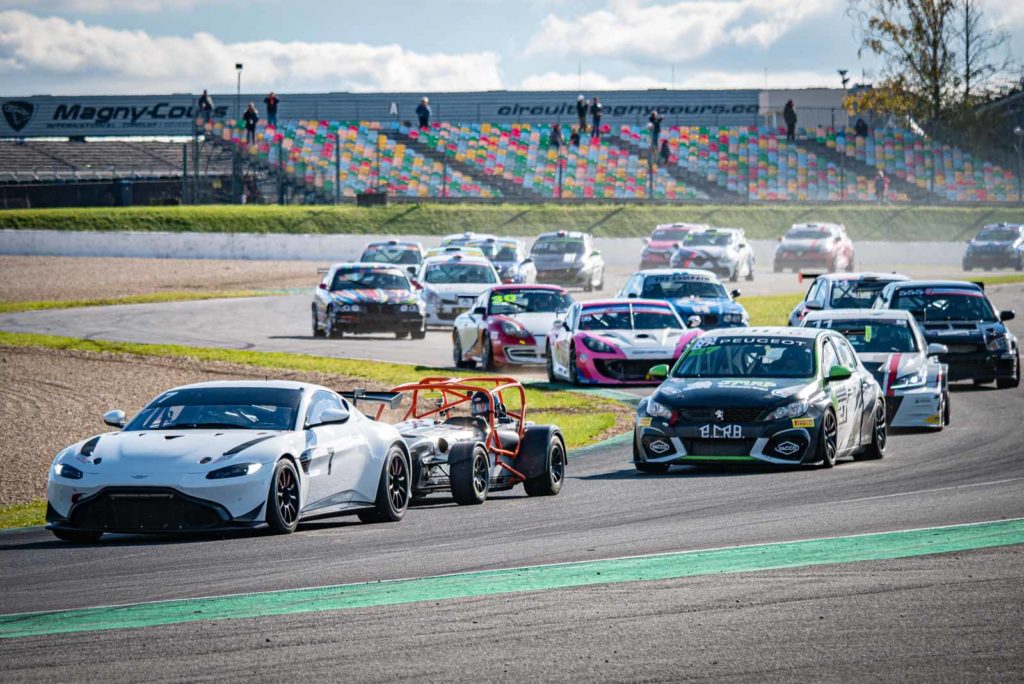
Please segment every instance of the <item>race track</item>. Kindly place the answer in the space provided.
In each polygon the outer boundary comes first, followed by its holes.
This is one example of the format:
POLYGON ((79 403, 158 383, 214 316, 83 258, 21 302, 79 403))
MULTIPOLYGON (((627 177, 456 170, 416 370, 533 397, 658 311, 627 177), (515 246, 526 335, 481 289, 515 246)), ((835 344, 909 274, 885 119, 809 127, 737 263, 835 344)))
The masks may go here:
MULTIPOLYGON (((260 678, 344 675, 354 679, 457 680, 550 679, 554 671, 601 681, 711 677, 757 681, 794 679, 1018 679, 1024 676, 1024 648, 1018 639, 1024 583, 1021 545, 942 555, 687 578, 463 597, 454 600, 228 620, 0 639, 0 656, 7 680, 260 678)), ((642 476, 630 466, 628 444, 620 441, 574 456, 563 492, 553 499, 528 499, 520 490, 496 495, 481 507, 459 507, 441 495, 413 507, 401 524, 362 525, 350 517, 309 523, 290 536, 136 538, 119 535, 81 548, 56 541, 48 532, 34 528, 0 534, 0 618, 7 614, 280 590, 871 533, 1024 518, 1023 389, 999 390, 954 384, 952 422, 943 432, 892 435, 884 461, 840 464, 835 470, 677 469, 665 476, 642 476)), ((0 317, 0 329, 103 338, 344 355, 358 340, 312 340, 293 308, 309 304, 305 297, 39 312, 0 317)), ((445 365, 448 335, 433 332, 412 357, 407 342, 358 343, 376 358, 445 365)), ((997 308, 1021 308, 1023 285, 1011 285, 991 292, 997 308)), ((1022 335, 1022 320, 1010 323, 1022 335)))

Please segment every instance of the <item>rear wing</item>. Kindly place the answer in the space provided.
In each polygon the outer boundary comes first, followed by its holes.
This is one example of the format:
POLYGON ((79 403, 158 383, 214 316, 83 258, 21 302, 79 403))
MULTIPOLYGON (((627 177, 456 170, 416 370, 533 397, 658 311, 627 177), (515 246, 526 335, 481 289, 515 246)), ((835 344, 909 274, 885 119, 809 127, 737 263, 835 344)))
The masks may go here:
POLYGON ((353 390, 339 392, 340 395, 351 402, 353 406, 357 406, 359 401, 363 401, 385 405, 392 409, 396 409, 401 405, 403 393, 399 392, 375 391, 368 391, 362 388, 358 388, 353 390))

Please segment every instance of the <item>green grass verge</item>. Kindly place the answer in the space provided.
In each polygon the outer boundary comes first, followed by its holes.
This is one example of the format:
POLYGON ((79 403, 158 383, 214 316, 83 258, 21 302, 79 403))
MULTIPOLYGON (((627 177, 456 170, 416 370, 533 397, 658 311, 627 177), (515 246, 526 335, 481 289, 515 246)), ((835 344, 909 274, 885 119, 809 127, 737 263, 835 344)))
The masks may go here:
POLYGON ((0 229, 47 229, 73 231, 141 231, 324 234, 412 235, 437 235, 468 230, 516 235, 533 235, 553 229, 584 230, 603 237, 646 237, 659 222, 690 221, 745 228, 751 238, 775 238, 794 223, 813 220, 845 222, 853 239, 954 241, 966 239, 985 223, 1019 220, 1020 209, 999 206, 929 207, 854 205, 722 205, 706 204, 653 206, 601 204, 573 205, 546 204, 452 205, 426 203, 363 209, 352 205, 322 207, 274 206, 207 206, 46 209, 9 210, 0 212, 0 229))
POLYGON ((232 298, 270 296, 278 293, 270 291, 247 291, 199 292, 186 292, 178 291, 151 293, 118 297, 71 300, 48 300, 0 302, 0 313, 13 313, 38 310, 76 308, 80 307, 157 303, 232 298))
POLYGON ((0 506, 0 529, 5 529, 45 524, 45 517, 46 501, 38 500, 29 503, 0 506))

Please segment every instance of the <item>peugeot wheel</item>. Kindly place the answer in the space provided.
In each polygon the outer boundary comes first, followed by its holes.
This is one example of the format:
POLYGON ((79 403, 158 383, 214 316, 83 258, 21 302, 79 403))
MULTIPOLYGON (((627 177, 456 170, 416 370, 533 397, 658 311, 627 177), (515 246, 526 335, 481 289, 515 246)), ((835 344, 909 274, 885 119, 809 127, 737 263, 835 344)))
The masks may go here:
POLYGON ((276 533, 285 534, 291 533, 297 528, 300 512, 299 503, 299 481, 294 465, 287 459, 281 459, 276 465, 270 485, 267 503, 267 522, 271 530, 276 533))
POLYGON ((866 447, 864 451, 854 456, 855 460, 876 460, 884 457, 887 440, 887 431, 886 414, 884 405, 881 401, 877 401, 874 413, 872 436, 872 440, 870 445, 866 447))
POLYGON ((837 423, 835 414, 831 410, 827 410, 823 416, 819 436, 819 443, 818 447, 820 452, 821 464, 822 468, 831 468, 835 465, 837 456, 837 423))
POLYGON ((374 508, 362 511, 357 514, 359 519, 364 523, 385 522, 396 522, 402 519, 409 504, 411 493, 411 481, 407 462, 404 454, 398 446, 392 446, 388 453, 383 466, 377 490, 377 494, 374 508))

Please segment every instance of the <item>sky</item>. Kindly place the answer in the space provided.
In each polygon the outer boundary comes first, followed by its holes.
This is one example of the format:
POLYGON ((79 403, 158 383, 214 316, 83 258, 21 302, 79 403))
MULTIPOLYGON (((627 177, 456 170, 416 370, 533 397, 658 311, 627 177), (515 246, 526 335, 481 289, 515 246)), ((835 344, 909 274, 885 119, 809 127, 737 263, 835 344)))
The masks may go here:
MULTIPOLYGON (((454 91, 649 88, 750 88, 839 87, 838 68, 848 69, 855 81, 872 78, 879 65, 872 57, 859 58, 855 24, 846 14, 847 0, 464 0, 285 1, 273 0, 0 0, 0 97, 52 94, 137 94, 235 90, 235 62, 243 63, 243 90, 290 92, 454 91)), ((986 0, 986 20, 1011 35, 1008 49, 1013 57, 1024 55, 1024 0, 986 0)))

